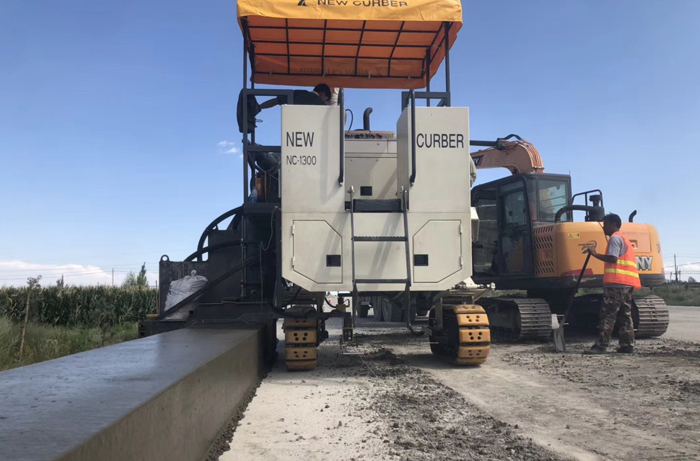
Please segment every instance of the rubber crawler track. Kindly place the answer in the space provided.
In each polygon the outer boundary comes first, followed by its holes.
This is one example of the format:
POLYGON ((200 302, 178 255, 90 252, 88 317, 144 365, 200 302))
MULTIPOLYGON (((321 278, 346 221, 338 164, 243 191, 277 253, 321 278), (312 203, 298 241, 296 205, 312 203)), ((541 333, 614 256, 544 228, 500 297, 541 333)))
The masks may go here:
MULTIPOLYGON (((489 327, 488 317, 481 306, 465 304, 443 305, 443 329, 441 333, 429 336, 431 350, 434 355, 443 357, 455 365, 480 365, 486 361, 490 350, 490 343, 491 333, 489 327)), ((435 328, 435 310, 431 309, 429 316, 429 324, 431 328, 435 328)))
POLYGON ((544 299, 534 298, 481 298, 478 302, 486 311, 488 315, 492 333, 496 338, 516 341, 525 340, 548 340, 551 336, 551 327, 552 323, 551 312, 548 304, 544 299))

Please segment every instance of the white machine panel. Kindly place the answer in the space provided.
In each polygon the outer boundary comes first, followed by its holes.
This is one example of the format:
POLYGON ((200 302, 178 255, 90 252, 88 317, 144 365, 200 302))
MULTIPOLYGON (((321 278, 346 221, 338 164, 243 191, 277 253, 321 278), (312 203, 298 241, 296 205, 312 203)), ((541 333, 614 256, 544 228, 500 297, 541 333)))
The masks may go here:
POLYGON ((282 277, 310 291, 329 291, 343 285, 344 279, 348 279, 347 270, 350 258, 347 243, 349 239, 345 238, 347 215, 344 210, 345 189, 338 181, 340 170, 340 109, 336 106, 317 106, 283 105, 282 109, 281 158, 282 225, 282 277))
MULTIPOLYGON (((353 290, 352 235, 349 212, 345 208, 351 186, 356 200, 401 199, 403 187, 409 191, 408 230, 409 271, 412 291, 440 291, 449 289, 471 276, 471 236, 473 228, 470 193, 469 113, 467 108, 416 108, 417 172, 415 184, 410 185, 411 163, 410 109, 405 110, 397 124, 397 139, 345 138, 345 182, 339 185, 340 115, 338 106, 301 106, 287 105, 282 107, 281 189, 282 193, 282 277, 312 292, 353 290)), ((355 243, 355 279, 394 280, 407 278, 406 245, 402 242, 363 242, 355 243)), ((404 236, 404 225, 402 213, 366 213, 356 212, 354 236, 404 236)), ((358 284, 359 291, 404 291, 404 284, 358 284)))
POLYGON ((354 190, 355 198, 364 199, 395 199, 397 174, 396 163, 396 139, 346 139, 345 147, 346 161, 346 200, 350 200, 349 191, 351 186, 354 190))
POLYGON ((282 201, 282 210, 287 213, 306 212, 337 212, 343 209, 344 191, 338 182, 340 170, 339 149, 340 144, 339 106, 316 106, 282 105, 282 149, 281 153, 282 171, 281 175, 282 201))
POLYGON ((318 220, 295 220, 292 225, 293 244, 294 250, 292 264, 293 270, 316 284, 342 283, 342 238, 327 222, 318 220))
POLYGON ((398 194, 404 188, 409 191, 410 212, 463 212, 468 214, 471 206, 470 191, 470 172, 471 164, 469 144, 469 108, 454 108, 416 107, 416 180, 412 186, 409 180, 412 172, 411 153, 411 114, 410 107, 404 110, 397 124, 398 145, 397 152, 398 174, 398 194))
POLYGON ((461 223, 457 220, 430 220, 413 237, 414 268, 414 282, 419 283, 437 283, 458 272, 462 269, 461 223), (416 263, 416 259, 423 260, 416 263))

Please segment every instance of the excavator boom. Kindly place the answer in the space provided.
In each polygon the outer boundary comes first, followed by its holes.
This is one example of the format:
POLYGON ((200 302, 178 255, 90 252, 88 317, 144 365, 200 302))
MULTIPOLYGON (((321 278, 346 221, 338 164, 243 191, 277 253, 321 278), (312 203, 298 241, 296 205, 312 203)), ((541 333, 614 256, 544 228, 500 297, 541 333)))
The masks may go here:
POLYGON ((469 145, 473 146, 488 147, 470 154, 477 169, 506 168, 513 174, 524 173, 544 173, 544 168, 540 154, 534 145, 516 135, 512 134, 504 138, 498 138, 497 141, 480 141, 472 140, 469 145), (509 141, 510 138, 516 138, 516 141, 509 141))

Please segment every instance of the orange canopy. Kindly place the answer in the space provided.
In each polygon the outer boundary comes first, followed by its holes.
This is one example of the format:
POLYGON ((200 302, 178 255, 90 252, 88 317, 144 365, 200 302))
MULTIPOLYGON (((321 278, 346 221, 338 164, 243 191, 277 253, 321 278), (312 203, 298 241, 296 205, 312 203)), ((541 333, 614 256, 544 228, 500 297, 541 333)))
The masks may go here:
POLYGON ((253 69, 253 81, 257 83, 299 86, 313 86, 322 82, 332 87, 416 89, 426 87, 429 79, 436 73, 445 55, 446 46, 452 46, 462 22, 462 8, 459 0, 238 0, 238 17, 253 69))

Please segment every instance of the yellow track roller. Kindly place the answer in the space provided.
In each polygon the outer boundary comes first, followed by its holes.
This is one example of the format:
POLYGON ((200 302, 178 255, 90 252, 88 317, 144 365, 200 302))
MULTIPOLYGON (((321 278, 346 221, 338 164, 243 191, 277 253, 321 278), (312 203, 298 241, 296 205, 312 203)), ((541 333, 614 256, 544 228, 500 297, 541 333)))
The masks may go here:
MULTIPOLYGON (((318 320, 315 318, 285 318, 283 324, 283 329, 285 333, 285 356, 286 366, 288 370, 310 370, 315 368, 317 363, 318 327, 318 320)), ((310 308, 292 308, 291 311, 297 313, 307 312, 310 308)))
MULTIPOLYGON (((452 363, 458 365, 479 365, 485 362, 489 354, 491 338, 487 314, 481 306, 459 304, 461 305, 443 305, 443 330, 430 336, 431 349, 434 354, 445 357, 452 363)), ((430 324, 432 328, 436 327, 434 317, 435 313, 433 308, 430 313, 430 324)))

